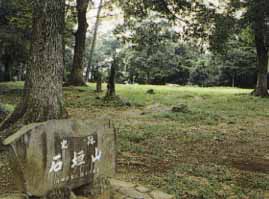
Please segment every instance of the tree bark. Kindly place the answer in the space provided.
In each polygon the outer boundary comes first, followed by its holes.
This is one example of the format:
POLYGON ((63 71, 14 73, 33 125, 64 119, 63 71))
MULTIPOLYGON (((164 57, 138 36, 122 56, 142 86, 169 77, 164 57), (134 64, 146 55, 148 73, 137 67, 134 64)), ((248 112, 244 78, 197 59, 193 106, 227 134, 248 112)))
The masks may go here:
POLYGON ((22 125, 34 122, 42 122, 47 120, 64 118, 66 114, 64 107, 62 85, 64 67, 63 56, 63 45, 64 23, 64 14, 65 0, 40 0, 38 1, 33 1, 33 17, 32 36, 30 60, 27 69, 27 75, 24 87, 24 93, 21 101, 12 114, 4 121, 0 127, 1 130, 18 125, 22 125))
POLYGON ((100 71, 99 67, 97 67, 96 76, 96 92, 98 93, 102 92, 102 73, 100 71))
POLYGON ((5 70, 4 77, 4 81, 11 81, 12 77, 11 76, 11 69, 12 71, 11 67, 11 63, 10 59, 11 59, 9 55, 6 55, 4 61, 5 70))
POLYGON ((268 91, 267 81, 268 65, 268 48, 265 43, 265 16, 266 18, 264 7, 262 3, 261 2, 257 2, 257 7, 255 8, 257 12, 254 20, 254 24, 253 26, 254 28, 255 40, 257 55, 257 82, 255 90, 251 93, 255 96, 265 97, 269 96, 268 91))
POLYGON ((115 60, 115 57, 111 65, 111 68, 108 82, 107 87, 107 89, 106 98, 112 98, 116 96, 115 84, 116 78, 116 70, 117 64, 115 60))
POLYGON ((78 29, 75 35, 75 46, 73 62, 73 67, 71 73, 70 80, 67 84, 67 85, 78 86, 84 86, 86 85, 83 74, 84 74, 85 62, 84 60, 85 56, 85 49, 86 35, 88 26, 87 19, 87 11, 89 3, 89 0, 77 0, 77 11, 78 25, 78 29))
POLYGON ((257 47, 257 83, 254 93, 253 91, 253 95, 258 96, 265 97, 269 96, 268 91, 267 77, 268 69, 268 51, 263 48, 257 47))
POLYGON ((150 73, 151 72, 147 71, 147 77, 146 84, 148 84, 149 86, 150 82, 150 73))
POLYGON ((87 81, 89 80, 89 76, 92 65, 92 60, 95 48, 96 43, 97 35, 100 19, 100 17, 102 9, 103 4, 103 0, 100 0, 100 3, 98 9, 96 18, 96 22, 94 28, 93 38, 92 39, 90 52, 89 61, 85 77, 86 82, 87 81))

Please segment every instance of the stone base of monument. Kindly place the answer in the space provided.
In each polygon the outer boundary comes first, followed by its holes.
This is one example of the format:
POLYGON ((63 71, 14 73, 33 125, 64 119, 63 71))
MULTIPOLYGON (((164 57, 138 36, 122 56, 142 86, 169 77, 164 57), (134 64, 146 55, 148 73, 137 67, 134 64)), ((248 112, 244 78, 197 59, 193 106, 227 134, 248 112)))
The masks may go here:
POLYGON ((5 179, 0 176, 0 199, 17 199, 29 196, 25 198, 60 199, 66 199, 81 195, 94 199, 110 199, 110 184, 108 178, 112 177, 115 173, 116 161, 116 155, 115 130, 110 120, 101 119, 103 120, 82 121, 72 120, 54 120, 43 123, 32 124, 24 127, 10 137, 6 138, 3 142, 7 149, 5 153, 8 153, 9 160, 2 162, 0 157, 0 168, 2 163, 7 171, 12 170, 11 175, 5 179), (1 185, 1 181, 9 181, 10 179, 13 184, 13 188, 6 191, 5 184, 1 185), (28 193, 13 195, 12 193, 28 193))
POLYGON ((74 194, 73 196, 77 196, 73 199, 84 197, 87 196, 87 199, 110 199, 111 197, 111 187, 110 180, 105 176, 100 176, 95 179, 94 178, 94 182, 92 185, 88 185, 80 187, 80 188, 73 190, 74 194))
POLYGON ((28 199, 28 196, 25 194, 2 194, 4 195, 0 195, 0 199, 28 199))

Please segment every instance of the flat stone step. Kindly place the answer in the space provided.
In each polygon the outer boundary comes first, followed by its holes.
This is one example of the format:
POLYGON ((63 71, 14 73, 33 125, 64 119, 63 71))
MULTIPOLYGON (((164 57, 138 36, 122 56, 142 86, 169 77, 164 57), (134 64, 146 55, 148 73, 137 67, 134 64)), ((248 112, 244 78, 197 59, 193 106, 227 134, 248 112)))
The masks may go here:
POLYGON ((1 196, 0 194, 0 199, 27 199, 28 197, 24 194, 2 194, 1 196))
POLYGON ((110 180, 113 192, 113 195, 112 199, 175 199, 175 196, 165 193, 159 190, 154 190, 150 188, 140 185, 134 184, 129 182, 125 182, 120 180, 114 179, 112 179, 110 180))

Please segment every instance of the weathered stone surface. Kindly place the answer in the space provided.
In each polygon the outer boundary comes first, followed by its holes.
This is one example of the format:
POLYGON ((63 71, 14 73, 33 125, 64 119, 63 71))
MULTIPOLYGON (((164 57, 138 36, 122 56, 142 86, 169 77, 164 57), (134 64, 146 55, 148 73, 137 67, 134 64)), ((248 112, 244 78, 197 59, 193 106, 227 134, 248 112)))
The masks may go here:
POLYGON ((130 183, 112 179, 111 181, 111 185, 113 190, 112 199, 175 199, 175 197, 159 191, 153 191, 150 189, 140 185, 137 185, 130 183))
POLYGON ((164 193, 160 191, 152 191, 150 194, 150 196, 154 199, 175 199, 175 197, 171 195, 164 193))
POLYGON ((89 184, 93 186, 93 180, 98 178, 99 175, 112 176, 115 172, 115 149, 115 135, 111 123, 107 120, 84 121, 68 120, 55 120, 42 123, 29 125, 22 128, 18 132, 4 140, 4 145, 11 145, 15 152, 20 165, 25 183, 25 192, 35 196, 43 196, 51 190, 56 188, 67 187, 74 189, 89 184))
POLYGON ((95 178, 94 183, 90 188, 90 192, 89 196, 91 196, 87 199, 111 199, 111 185, 109 179, 107 177, 99 175, 95 178))
POLYGON ((23 194, 2 194, 4 195, 0 195, 0 199, 28 199, 27 195, 23 194))
POLYGON ((133 188, 136 186, 133 184, 128 182, 124 182, 116 179, 111 179, 110 181, 112 188, 117 189, 115 190, 122 188, 133 188))
MULTIPOLYGON (((97 129, 98 129, 97 133, 98 139, 98 147, 102 152, 102 156, 101 160, 96 163, 96 166, 99 170, 98 174, 109 177, 114 177, 114 176, 116 172, 116 150, 117 152, 116 145, 116 134, 115 129, 113 125, 110 120, 104 119, 100 120, 100 124, 96 124, 98 125, 97 129), (103 122, 106 121, 108 122, 103 122)), ((92 125, 91 121, 87 121, 89 122, 87 126, 91 126, 92 125)))
POLYGON ((125 195, 126 196, 136 199, 151 199, 151 197, 145 193, 142 193, 137 191, 133 188, 129 188, 125 187, 126 188, 121 188, 120 187, 119 192, 125 195))
POLYGON ((137 186, 136 189, 138 191, 142 193, 145 193, 150 192, 150 189, 149 189, 145 187, 140 185, 141 186, 137 186))

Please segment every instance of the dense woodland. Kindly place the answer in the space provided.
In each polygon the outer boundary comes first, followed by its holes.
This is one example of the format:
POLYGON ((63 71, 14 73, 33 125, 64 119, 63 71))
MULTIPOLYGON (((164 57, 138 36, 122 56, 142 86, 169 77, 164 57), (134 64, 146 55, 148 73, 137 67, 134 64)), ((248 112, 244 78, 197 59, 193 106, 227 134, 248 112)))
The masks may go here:
MULTIPOLYGON (((217 7, 212 3, 207 6, 198 2, 176 2, 172 11, 168 9, 169 2, 163 1, 157 3, 150 1, 130 3, 109 1, 101 2, 107 14, 112 8, 121 7, 124 23, 117 26, 114 31, 98 35, 98 24, 114 15, 100 16, 93 30, 87 30, 88 25, 86 18, 86 12, 99 6, 89 1, 79 1, 76 7, 74 1, 66 2, 65 14, 65 82, 81 85, 88 81, 96 81, 96 71, 100 69, 104 82, 108 77, 107 72, 112 59, 117 59, 117 83, 159 84, 171 84, 209 86, 233 86, 247 88, 254 88, 257 82, 257 74, 261 73, 258 68, 264 63, 261 59, 266 59, 266 53, 268 44, 267 7, 266 2, 249 1, 244 3, 234 1, 222 3, 224 8, 217 7), (78 30, 75 29, 78 22, 78 30), (257 56, 257 52, 262 54, 257 56)), ((31 37, 32 8, 30 3, 24 0, 2 1, 0 14, 1 24, 1 81, 9 81, 24 80, 28 61, 31 37)), ((91 18, 92 22, 97 19, 91 18)))

